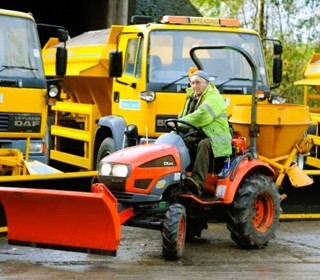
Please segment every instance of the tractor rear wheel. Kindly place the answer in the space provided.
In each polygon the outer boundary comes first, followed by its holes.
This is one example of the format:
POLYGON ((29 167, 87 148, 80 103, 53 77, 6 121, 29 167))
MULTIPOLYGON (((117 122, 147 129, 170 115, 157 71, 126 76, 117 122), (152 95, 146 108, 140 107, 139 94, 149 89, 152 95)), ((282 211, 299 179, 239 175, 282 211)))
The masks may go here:
POLYGON ((230 218, 227 227, 231 233, 231 239, 244 249, 258 249, 267 246, 270 239, 274 237, 279 224, 279 218, 282 211, 280 204, 281 199, 275 184, 270 178, 264 175, 256 175, 248 178, 238 190, 232 208, 228 213, 230 218))
POLYGON ((182 257, 184 248, 186 232, 186 213, 185 208, 182 204, 175 203, 170 205, 168 210, 166 212, 165 218, 163 223, 162 234, 162 244, 163 254, 166 259, 171 260, 177 260, 182 257))

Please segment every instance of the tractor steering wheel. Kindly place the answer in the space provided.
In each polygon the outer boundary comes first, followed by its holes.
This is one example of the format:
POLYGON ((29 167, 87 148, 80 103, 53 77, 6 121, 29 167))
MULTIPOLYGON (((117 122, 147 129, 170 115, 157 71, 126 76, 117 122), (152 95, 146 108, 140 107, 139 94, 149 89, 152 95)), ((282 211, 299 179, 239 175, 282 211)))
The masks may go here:
POLYGON ((177 119, 168 119, 164 122, 166 126, 169 129, 182 137, 182 139, 186 138, 190 136, 195 136, 193 137, 200 136, 202 133, 202 131, 197 127, 183 120, 177 119), (178 124, 180 123, 184 125, 188 127, 186 127, 181 128, 178 124), (174 127, 168 125, 169 121, 170 122, 174 123, 174 127))

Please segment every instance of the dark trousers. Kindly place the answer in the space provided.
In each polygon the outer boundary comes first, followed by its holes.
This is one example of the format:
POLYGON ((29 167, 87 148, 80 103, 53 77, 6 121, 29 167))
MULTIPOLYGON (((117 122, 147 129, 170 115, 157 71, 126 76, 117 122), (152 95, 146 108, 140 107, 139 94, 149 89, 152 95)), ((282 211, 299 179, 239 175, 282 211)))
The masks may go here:
POLYGON ((189 150, 190 157, 191 159, 191 163, 188 171, 192 171, 191 177, 197 182, 199 186, 203 189, 209 172, 218 173, 222 170, 224 163, 226 157, 215 157, 212 150, 210 141, 207 137, 202 139, 189 137, 184 140, 189 150))
POLYGON ((184 139, 189 151, 191 159, 192 177, 198 184, 202 188, 204 188, 207 176, 209 170, 212 170, 213 166, 214 158, 212 150, 210 140, 207 138, 201 139, 191 138, 192 137, 184 139))

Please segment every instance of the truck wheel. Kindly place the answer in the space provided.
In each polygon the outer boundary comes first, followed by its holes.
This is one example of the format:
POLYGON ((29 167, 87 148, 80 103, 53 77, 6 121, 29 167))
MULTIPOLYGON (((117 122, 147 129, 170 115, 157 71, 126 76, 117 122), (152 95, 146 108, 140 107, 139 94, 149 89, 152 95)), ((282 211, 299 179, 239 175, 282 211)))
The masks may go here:
POLYGON ((186 230, 186 212, 184 206, 175 202, 174 204, 170 205, 168 210, 167 210, 163 225, 162 232, 162 244, 163 254, 166 259, 171 260, 177 260, 182 257, 185 242, 186 230))
POLYGON ((112 138, 110 137, 108 137, 103 140, 99 148, 96 161, 96 169, 98 169, 99 164, 101 160, 101 159, 115 151, 114 146, 114 142, 112 138))
POLYGON ((276 229, 278 228, 280 215, 282 211, 280 204, 280 197, 276 185, 269 177, 262 175, 256 175, 248 178, 238 190, 232 208, 228 213, 230 217, 227 226, 228 229, 231 233, 231 239, 244 249, 258 249, 267 246, 270 239, 274 237, 276 229))
MULTIPOLYGON (((317 136, 317 126, 315 125, 310 125, 308 128, 306 133, 304 134, 308 135, 308 134, 317 136)), ((310 149, 309 153, 310 151, 310 156, 313 157, 319 158, 318 155, 317 150, 318 150, 316 145, 315 145, 310 149)))

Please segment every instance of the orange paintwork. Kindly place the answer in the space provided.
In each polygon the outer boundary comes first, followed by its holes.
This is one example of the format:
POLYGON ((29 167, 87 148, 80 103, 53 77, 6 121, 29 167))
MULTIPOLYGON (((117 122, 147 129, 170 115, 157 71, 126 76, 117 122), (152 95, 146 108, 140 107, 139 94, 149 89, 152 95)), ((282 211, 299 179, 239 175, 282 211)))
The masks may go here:
POLYGON ((34 244, 40 246, 52 247, 56 246, 70 248, 77 248, 80 250, 92 250, 103 251, 115 254, 118 248, 120 242, 121 228, 121 224, 131 217, 134 213, 130 207, 121 214, 118 213, 118 202, 102 183, 93 185, 91 193, 66 191, 2 187, 0 190, 0 200, 5 210, 8 228, 8 239, 9 243, 23 242, 27 244, 34 244))
POLYGON ((223 204, 228 204, 234 202, 234 197, 238 189, 249 171, 256 169, 263 169, 265 174, 274 175, 274 171, 268 164, 261 160, 257 159, 249 160, 248 158, 244 158, 239 165, 235 173, 231 172, 229 174, 226 178, 218 179, 215 175, 213 178, 210 174, 206 183, 206 189, 215 193, 216 194, 219 187, 225 187, 225 192, 223 198, 212 200, 203 200, 196 196, 188 194, 182 194, 181 197, 186 197, 191 198, 195 200, 200 204, 204 205, 223 204))
POLYGON ((179 153, 176 147, 170 145, 160 144, 150 144, 152 145, 135 146, 118 151, 115 152, 108 156, 108 160, 109 162, 125 164, 131 165, 133 172, 126 181, 126 192, 130 192, 146 194, 150 193, 155 185, 163 175, 165 175, 176 172, 179 173, 181 170, 181 163, 179 153), (152 167, 140 167, 148 161, 146 159, 152 160, 166 156, 172 156, 175 160, 176 166, 167 166, 169 167, 162 166, 158 168, 152 167), (149 179, 152 180, 149 185, 148 189, 140 189, 134 187, 135 180, 145 180, 149 179))

